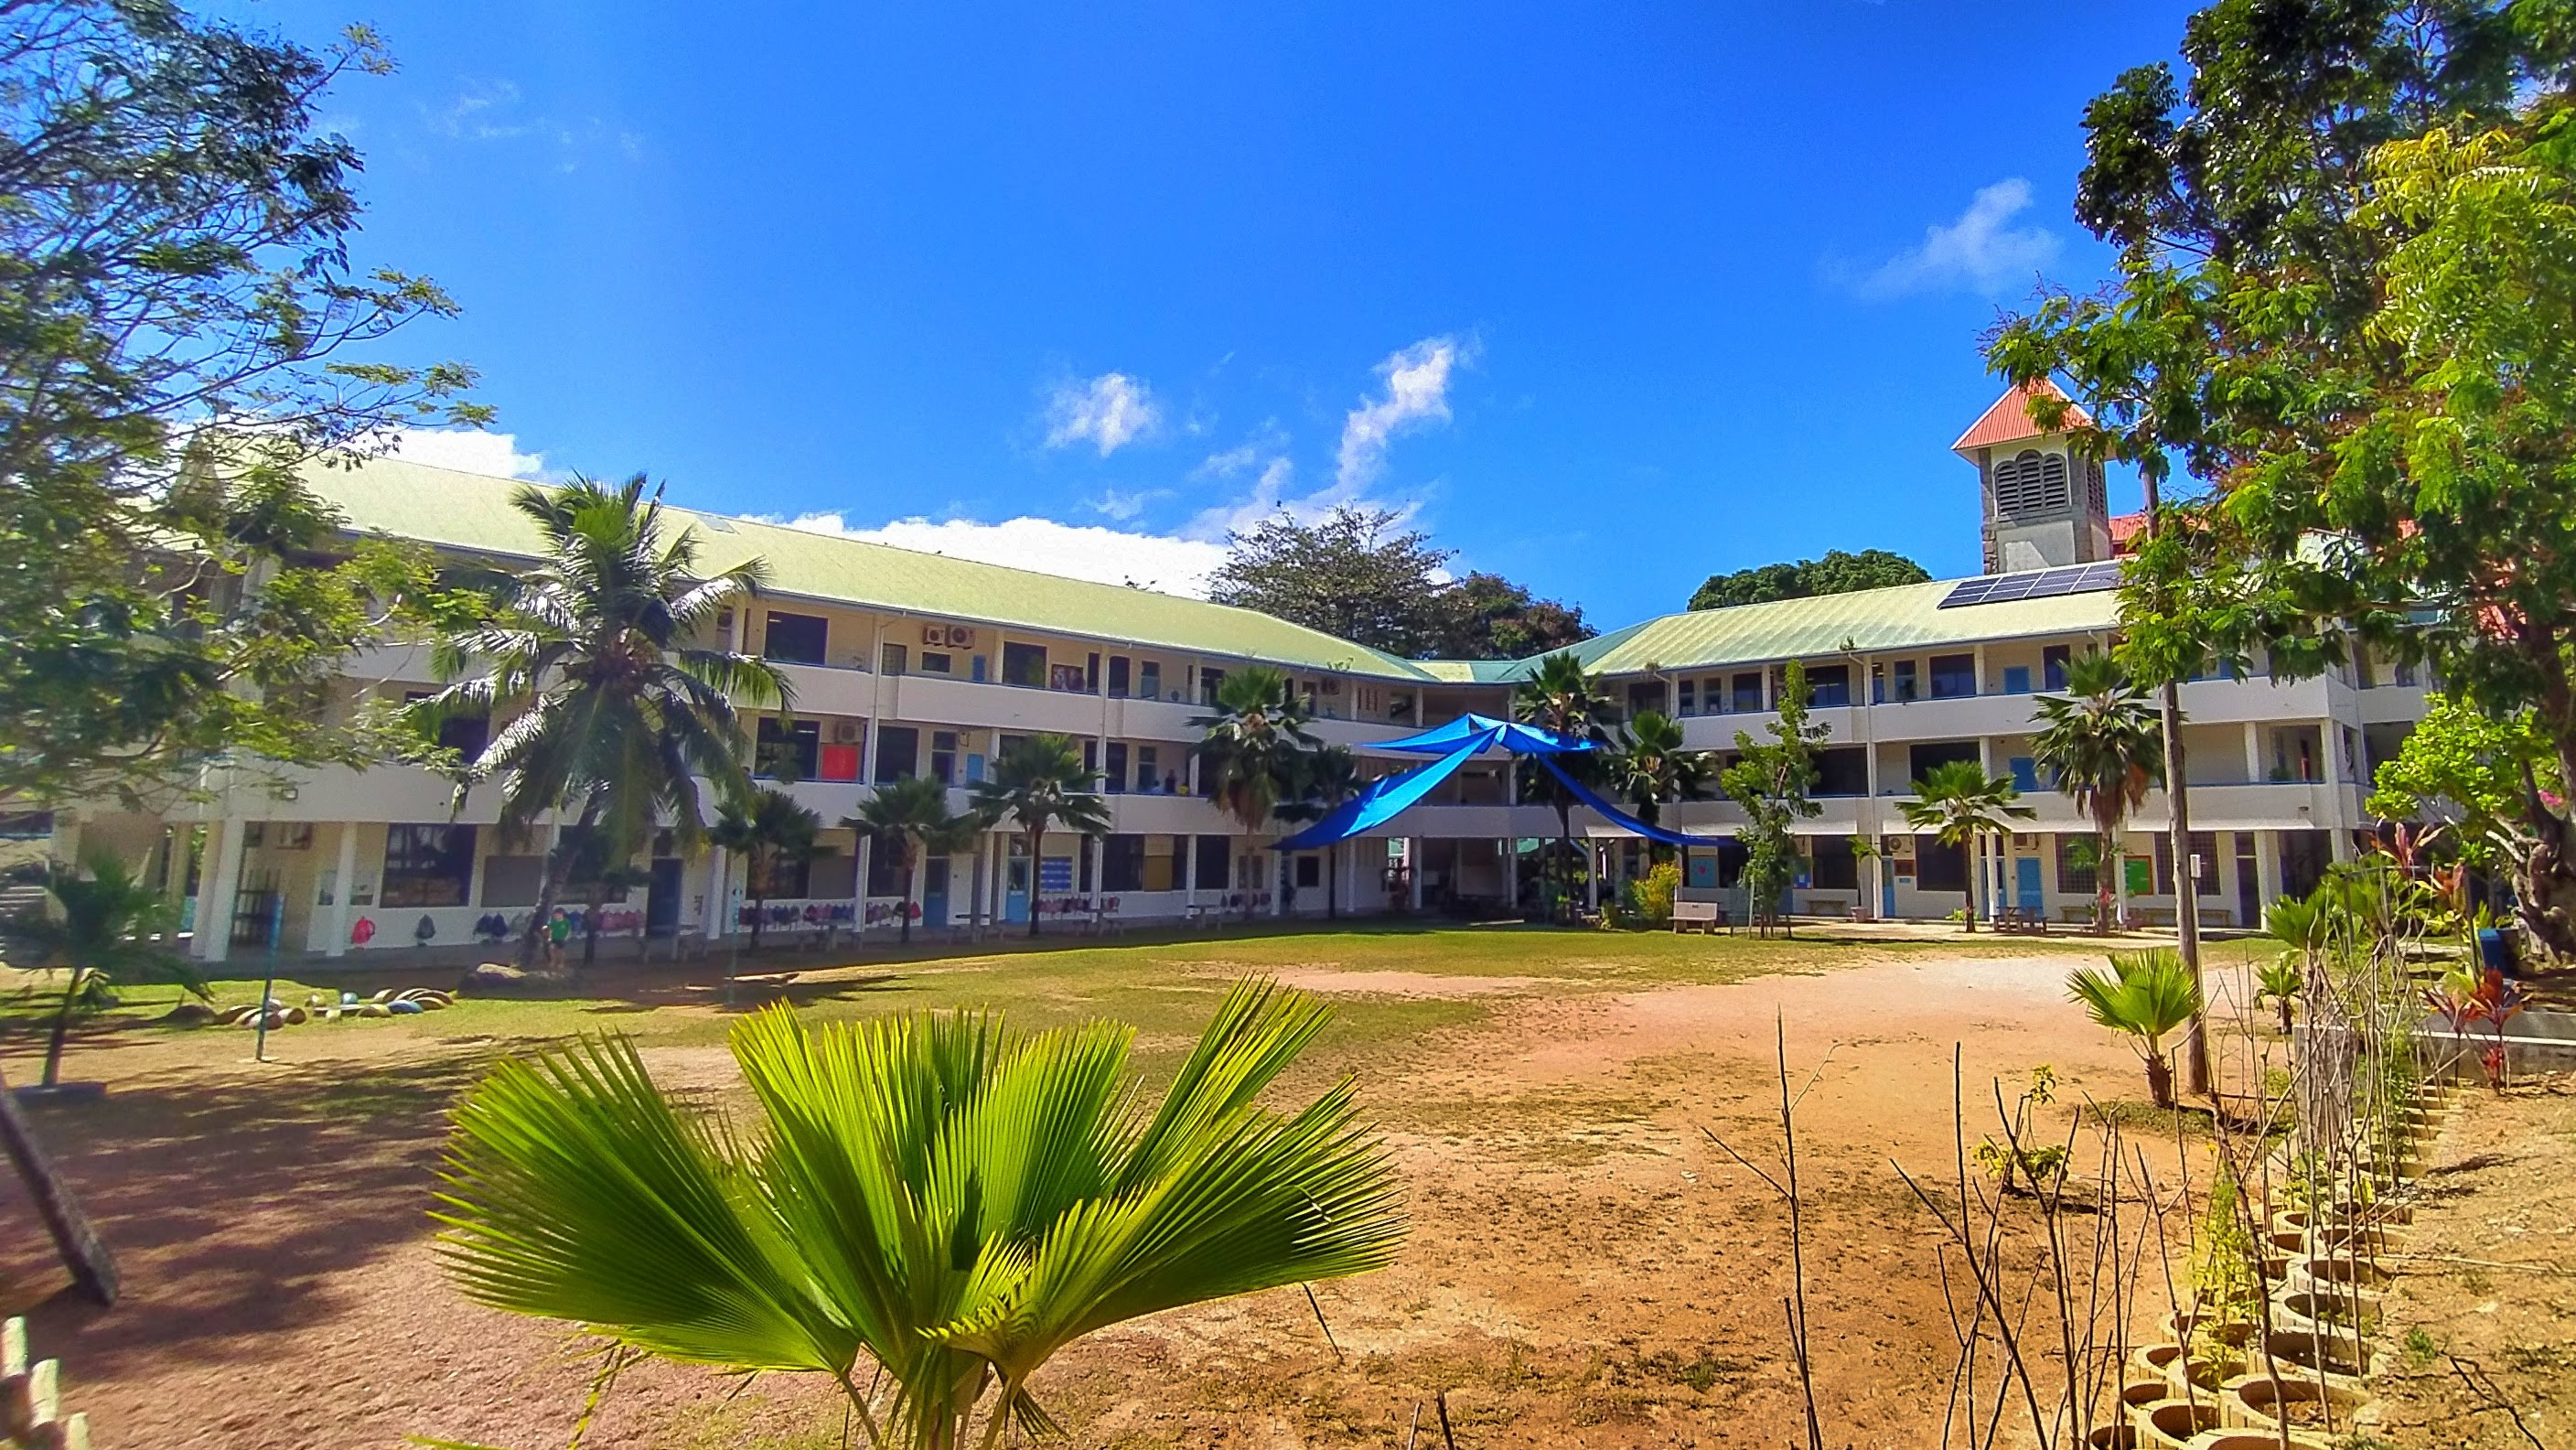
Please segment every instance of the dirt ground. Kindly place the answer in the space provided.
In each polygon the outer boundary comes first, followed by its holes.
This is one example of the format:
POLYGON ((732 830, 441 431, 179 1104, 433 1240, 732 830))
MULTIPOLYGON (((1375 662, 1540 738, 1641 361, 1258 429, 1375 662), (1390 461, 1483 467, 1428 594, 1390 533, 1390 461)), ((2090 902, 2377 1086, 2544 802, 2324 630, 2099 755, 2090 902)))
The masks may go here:
MULTIPOLYGON (((1394 1268, 1315 1290, 1328 1338, 1303 1293, 1275 1291, 1112 1329, 1066 1352, 1033 1386, 1081 1446, 1402 1446, 1417 1405, 1444 1390, 1458 1446, 1718 1446, 1787 1444, 1798 1420, 1781 1303, 1789 1288, 1785 1214, 1772 1193, 1703 1137, 1707 1128, 1758 1156, 1776 1149, 1775 1030, 1798 1077, 1821 1072, 1800 1113, 1818 1395, 1833 1445, 1930 1444, 1955 1346, 1933 1267, 1933 1228, 1890 1164, 1946 1173, 1953 1161, 1952 1052, 1961 1043, 1972 1142, 1993 1124, 1989 1083, 2053 1063, 2064 1102, 2141 1096, 2138 1060, 2063 999, 2069 954, 1855 953, 1822 972, 1572 993, 1542 977, 1295 968, 1297 985, 1362 1001, 1459 1008, 1320 1067, 1353 1070, 1409 1181, 1415 1232, 1394 1268)), ((421 1436, 532 1450, 564 1443, 581 1411, 592 1367, 566 1330, 469 1306, 443 1282, 425 1215, 446 1104, 472 1080, 475 1052, 423 1041, 365 1059, 283 1069, 184 1064, 160 1048, 85 1049, 85 1070, 114 1083, 107 1103, 37 1117, 124 1263, 127 1300, 104 1314, 52 1296, 33 1311, 40 1352, 60 1355, 102 1447, 379 1447, 421 1436)), ((644 1447, 838 1445, 844 1425, 824 1385, 652 1365, 629 1371, 605 1399, 587 1444, 644 1447)), ((23 1305, 59 1284, 16 1184, 0 1184, 0 1283, 23 1305)), ((722 1047, 682 1043, 647 1049, 657 1080, 722 1100, 735 1081, 722 1047)))

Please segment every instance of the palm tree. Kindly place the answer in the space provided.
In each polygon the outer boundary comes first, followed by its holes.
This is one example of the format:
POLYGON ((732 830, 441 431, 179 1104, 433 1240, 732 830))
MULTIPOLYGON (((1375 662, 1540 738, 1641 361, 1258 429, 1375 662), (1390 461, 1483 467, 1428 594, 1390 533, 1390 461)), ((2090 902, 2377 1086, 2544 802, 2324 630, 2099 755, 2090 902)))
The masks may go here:
POLYGON ((47 899, 9 922, 10 934, 31 949, 22 961, 65 969, 66 982, 50 1026, 41 1084, 56 1087, 71 1021, 86 1005, 97 1005, 116 979, 170 979, 203 1001, 209 990, 183 959, 152 941, 171 928, 166 900, 143 884, 125 862, 110 851, 87 852, 77 869, 61 862, 15 873, 18 879, 41 884, 47 899))
POLYGON ((2094 821, 2096 839, 2096 930, 2106 934, 2111 930, 2115 888, 2121 826, 2164 772, 2162 721, 2147 689, 2133 681, 2115 657, 2107 652, 2091 652, 2067 663, 2065 695, 2041 696, 2035 706, 2045 726, 2033 740, 2033 761, 2053 775, 2057 789, 2074 800, 2094 821))
POLYGON ((2323 999, 2327 989, 2323 980, 2335 930, 2335 912, 2329 894, 2331 881, 2306 898, 2283 897, 2272 902, 2264 913, 2263 930, 2282 947, 2275 958, 2258 969, 2258 990, 2275 1001, 2284 1033, 2292 1029, 2291 1000, 2308 993, 2312 1003, 2323 999))
MULTIPOLYGON (((1602 687, 1599 677, 1585 672, 1580 656, 1569 650, 1546 656, 1515 691, 1512 708, 1516 719, 1565 739, 1586 740, 1605 748, 1611 743, 1607 725, 1617 719, 1618 707, 1602 687)), ((1533 761, 1522 764, 1524 796, 1533 787, 1544 792, 1560 818, 1560 880, 1570 875, 1575 849, 1571 833, 1571 811, 1576 802, 1563 783, 1533 761)), ((1560 756, 1555 762, 1570 775, 1589 783, 1600 775, 1602 748, 1560 756)))
POLYGON ((2144 1060, 2151 1098, 2158 1109, 2171 1109, 2175 1104, 2172 1069, 2163 1052, 2161 1039, 2199 1014, 2202 1000, 2199 982, 2170 948, 2111 955, 2109 971, 2096 967, 2077 968, 2068 978, 2069 996, 2083 1004, 2096 1024, 2131 1038, 2144 1060))
MULTIPOLYGON (((1328 744, 1310 753, 1301 763, 1296 798, 1282 802, 1274 809, 1281 820, 1296 822, 1319 820, 1359 795, 1370 782, 1364 777, 1353 753, 1346 747, 1328 744)), ((1337 877, 1341 842, 1334 842, 1326 847, 1327 861, 1326 879, 1328 919, 1338 919, 1337 877)))
MULTIPOLYGON (((1294 799, 1307 756, 1322 744, 1306 727, 1311 715, 1286 673, 1258 665, 1228 674, 1217 690, 1214 713, 1191 721, 1205 732, 1196 749, 1202 765, 1201 777, 1206 793, 1244 829, 1248 841, 1257 846, 1257 834, 1271 822, 1282 800, 1294 799)), ((1254 891, 1243 891, 1246 919, 1251 918, 1254 891)))
POLYGON ((1717 772, 1712 752, 1684 748, 1682 727, 1661 712, 1641 711, 1625 729, 1606 765, 1613 786, 1633 805, 1637 818, 1650 825, 1659 824, 1661 803, 1706 799, 1717 772))
POLYGON ((749 952, 758 953, 767 900, 779 883, 777 878, 787 864, 811 858, 822 823, 819 815, 782 790, 764 787, 755 792, 747 803, 727 803, 706 836, 711 844, 745 858, 745 887, 753 902, 749 952))
POLYGON ((1899 805, 1908 825, 1931 832, 1939 844, 1966 850, 1969 866, 1965 895, 1967 931, 1973 933, 1976 916, 1976 881, 1982 861, 1979 845, 1984 835, 2008 833, 2011 820, 2033 818, 2033 809, 2015 804, 2019 793, 2010 778, 1990 776, 1975 760, 1942 762, 1913 784, 1915 798, 1899 805))
POLYGON ((523 837, 549 812, 572 811, 576 824, 556 835, 522 950, 522 965, 533 967, 544 925, 558 902, 577 842, 597 830, 613 843, 639 842, 667 818, 684 852, 699 843, 705 822, 697 779, 712 781, 721 798, 738 801, 750 792, 735 702, 785 704, 791 689, 774 665, 727 649, 701 647, 721 613, 755 592, 766 571, 754 560, 699 578, 697 536, 685 527, 667 538, 659 500, 640 473, 614 488, 580 478, 561 489, 529 484, 514 492, 511 504, 538 527, 543 561, 510 580, 491 618, 436 640, 431 660, 446 687, 408 709, 427 731, 452 717, 484 717, 497 723, 487 745, 458 772, 457 806, 475 783, 499 780, 502 834, 523 837))
POLYGON ((1055 1353, 1092 1331, 1167 1309, 1383 1267, 1406 1235, 1400 1183, 1382 1141, 1360 1129, 1348 1079, 1293 1114, 1257 1104, 1326 1021, 1314 1000, 1265 982, 1235 986, 1152 1114, 1134 1111, 1133 1028, 1100 1021, 1025 1035, 989 1011, 909 1014, 811 1027, 781 1006, 737 1026, 731 1045, 761 1111, 763 1131, 730 1132, 677 1105, 652 1084, 629 1038, 590 1040, 530 1059, 504 1059, 456 1111, 439 1203, 449 1271, 470 1298, 503 1310, 573 1322, 635 1351, 732 1369, 818 1372, 833 1377, 874 1450, 943 1450, 996 1445, 1013 1422, 1031 1439, 1055 1428, 1031 1381, 1055 1353))
POLYGON ((888 853, 901 886, 900 940, 908 945, 914 910, 911 888, 915 862, 926 856, 949 856, 969 848, 982 827, 976 817, 952 814, 947 803, 947 786, 932 777, 913 775, 877 787, 873 795, 841 823, 888 853))
POLYGON ((1078 744, 1062 735, 1035 735, 1021 741, 997 760, 988 778, 972 786, 972 803, 980 825, 997 825, 1007 817, 1016 823, 1032 873, 1028 935, 1039 935, 1040 916, 1036 876, 1044 835, 1059 826, 1090 837, 1108 833, 1112 826, 1104 798, 1091 789, 1095 776, 1082 760, 1078 744))

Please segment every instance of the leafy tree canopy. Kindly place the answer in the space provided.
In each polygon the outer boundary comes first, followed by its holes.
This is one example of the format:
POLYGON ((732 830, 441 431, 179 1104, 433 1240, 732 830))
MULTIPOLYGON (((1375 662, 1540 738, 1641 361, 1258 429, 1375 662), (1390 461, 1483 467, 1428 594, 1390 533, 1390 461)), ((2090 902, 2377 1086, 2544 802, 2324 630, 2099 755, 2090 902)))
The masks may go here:
POLYGON ((1834 594, 1929 581, 1931 576, 1921 565, 1901 555, 1876 548, 1859 551, 1829 550, 1822 558, 1776 563, 1710 577, 1692 596, 1687 608, 1699 610, 1834 594))
POLYGON ((302 466, 385 440, 388 429, 413 421, 482 422, 487 412, 461 400, 471 374, 457 364, 411 367, 361 355, 413 319, 452 315, 454 304, 427 279, 352 264, 358 154, 314 120, 327 91, 346 71, 385 72, 387 56, 361 28, 324 53, 188 14, 163 0, 69 0, 46 6, 11 5, 0 44, 0 427, 0 617, 10 620, 11 649, 0 653, 0 792, 38 798, 169 793, 193 766, 241 753, 283 760, 367 760, 387 745, 324 708, 322 691, 338 657, 377 638, 392 614, 438 593, 426 551, 339 539, 341 521, 296 482, 302 466), (330 567, 274 570, 282 560, 330 567))
POLYGON ((1589 635, 1579 608, 1533 597, 1529 590, 1492 573, 1474 573, 1452 580, 1445 569, 1455 553, 1434 547, 1427 532, 1402 528, 1402 518, 1392 510, 1343 506, 1311 525, 1284 512, 1230 537, 1230 556, 1211 581, 1210 597, 1219 603, 1257 610, 1405 658, 1515 659, 1576 643, 1589 635))

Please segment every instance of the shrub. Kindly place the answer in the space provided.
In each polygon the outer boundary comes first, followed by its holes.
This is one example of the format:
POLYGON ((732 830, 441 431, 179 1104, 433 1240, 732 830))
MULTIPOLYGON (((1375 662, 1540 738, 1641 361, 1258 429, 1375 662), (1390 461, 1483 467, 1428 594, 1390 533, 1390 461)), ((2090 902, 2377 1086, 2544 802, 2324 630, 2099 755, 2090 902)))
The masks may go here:
POLYGON ((1681 882, 1681 869, 1677 862, 1663 862, 1655 865, 1642 877, 1629 884, 1630 905, 1639 924, 1647 928, 1668 928, 1671 923, 1675 896, 1681 882))

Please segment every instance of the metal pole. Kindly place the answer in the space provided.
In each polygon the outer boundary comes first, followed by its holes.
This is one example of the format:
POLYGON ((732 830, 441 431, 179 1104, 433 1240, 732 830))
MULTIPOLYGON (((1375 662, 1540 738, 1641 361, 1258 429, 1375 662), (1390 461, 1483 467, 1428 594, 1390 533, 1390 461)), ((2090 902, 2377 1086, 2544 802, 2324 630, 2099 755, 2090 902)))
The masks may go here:
POLYGON ((270 940, 268 944, 266 971, 256 1025, 255 1061, 265 1062, 264 1049, 277 966, 284 910, 284 894, 281 890, 273 900, 269 926, 270 940))

